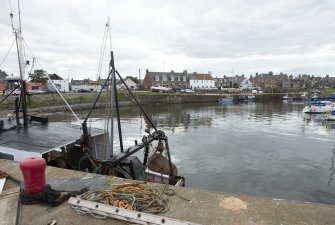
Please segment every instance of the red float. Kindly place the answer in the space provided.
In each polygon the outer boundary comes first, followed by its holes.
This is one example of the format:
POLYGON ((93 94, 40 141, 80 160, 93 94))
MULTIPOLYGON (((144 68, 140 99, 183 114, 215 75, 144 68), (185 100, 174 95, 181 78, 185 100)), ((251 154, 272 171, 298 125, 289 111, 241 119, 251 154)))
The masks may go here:
POLYGON ((39 193, 45 190, 46 185, 45 182, 45 175, 46 161, 42 158, 28 158, 24 160, 20 163, 20 168, 22 172, 24 181, 24 192, 28 194, 34 195, 39 193))

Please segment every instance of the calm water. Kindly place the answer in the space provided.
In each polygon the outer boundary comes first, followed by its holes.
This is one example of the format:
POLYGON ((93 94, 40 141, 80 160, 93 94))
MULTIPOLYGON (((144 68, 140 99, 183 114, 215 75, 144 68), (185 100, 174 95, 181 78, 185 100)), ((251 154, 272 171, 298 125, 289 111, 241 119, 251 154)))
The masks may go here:
MULTIPOLYGON (((335 181, 331 180, 334 169, 334 143, 335 125, 324 121, 322 116, 305 117, 302 113, 303 103, 290 104, 279 102, 271 103, 257 103, 241 104, 225 106, 216 104, 193 104, 158 106, 145 107, 157 126, 167 134, 173 159, 179 170, 179 174, 186 177, 186 186, 211 191, 219 191, 244 194, 306 201, 330 204, 335 204, 335 181)), ((135 139, 139 140, 148 126, 145 120, 139 116, 139 110, 131 107, 121 109, 124 141, 125 148, 133 144, 135 139)), ((92 126, 103 126, 102 111, 98 111, 93 115, 92 126)), ((70 120, 68 116, 63 117, 55 116, 53 120, 70 120)), ((82 116, 87 112, 81 112, 82 116)))

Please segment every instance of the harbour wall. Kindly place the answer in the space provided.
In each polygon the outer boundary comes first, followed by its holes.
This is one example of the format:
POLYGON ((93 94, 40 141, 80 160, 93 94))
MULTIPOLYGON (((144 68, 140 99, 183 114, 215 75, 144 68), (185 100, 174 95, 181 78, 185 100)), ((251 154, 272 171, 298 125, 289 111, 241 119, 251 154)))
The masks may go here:
MULTIPOLYGON (((183 95, 177 94, 172 94, 170 95, 135 95, 138 101, 142 104, 176 104, 193 103, 197 103, 218 102, 219 97, 220 98, 229 96, 226 94, 187 94, 183 95)), ((256 95, 255 96, 255 101, 263 101, 261 102, 268 101, 278 100, 282 99, 283 94, 258 94, 256 95)), ((234 98, 234 100, 238 101, 240 95, 241 96, 246 96, 243 94, 238 94, 234 95, 229 95, 234 98)))
MULTIPOLYGON (((134 95, 140 104, 144 105, 149 104, 176 104, 201 103, 218 102, 218 98, 227 97, 227 94, 190 94, 168 93, 155 94, 135 92, 134 95)), ((58 112, 68 110, 68 107, 60 100, 54 102, 54 97, 48 95, 43 96, 37 96, 35 100, 34 98, 35 104, 29 107, 28 114, 38 114, 58 112)), ((90 93, 79 93, 75 94, 71 93, 67 98, 73 110, 83 110, 91 108, 93 99, 90 93)), ((259 102, 276 101, 282 99, 283 93, 268 93, 264 94, 255 94, 255 101, 259 102)), ((9 103, 15 99, 13 97, 7 105, 0 105, 0 117, 3 117, 10 113, 13 113, 14 105, 9 103)), ((134 105, 134 100, 131 100, 130 96, 123 93, 119 93, 120 98, 119 103, 121 107, 134 105)), ((96 104, 96 108, 105 107, 109 105, 108 99, 104 99, 96 104)), ((239 97, 247 94, 230 94, 237 102, 239 97)))

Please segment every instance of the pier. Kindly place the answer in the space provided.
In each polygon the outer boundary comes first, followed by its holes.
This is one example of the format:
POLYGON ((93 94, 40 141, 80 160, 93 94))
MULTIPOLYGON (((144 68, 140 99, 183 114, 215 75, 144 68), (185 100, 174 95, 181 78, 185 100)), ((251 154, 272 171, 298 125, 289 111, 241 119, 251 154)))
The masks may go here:
MULTIPOLYGON (((288 200, 247 196, 221 192, 208 192, 201 190, 186 188, 172 187, 177 195, 167 196, 170 208, 167 212, 158 215, 165 217, 176 219, 193 223, 213 225, 230 224, 252 225, 257 224, 265 225, 278 224, 305 224, 318 225, 335 224, 335 206, 288 200)), ((14 225, 18 214, 21 213, 21 224, 30 225, 45 225, 56 220, 58 225, 65 224, 77 225, 90 224, 102 225, 113 224, 125 224, 123 222, 112 219, 102 220, 96 219, 88 215, 82 216, 78 215, 70 206, 67 202, 56 207, 52 207, 39 204, 31 205, 20 205, 18 211, 19 189, 15 183, 8 179, 5 188, 0 196, 0 216, 1 218, 0 225, 14 225)), ((46 172, 47 183, 57 179, 88 178, 93 176, 93 174, 51 167, 47 167, 46 172)), ((12 177, 22 181, 22 177, 18 162, 6 160, 0 160, 0 170, 4 171, 12 177)), ((123 184, 133 181, 112 177, 107 178, 114 184, 123 184)), ((164 190, 164 185, 148 183, 148 185, 160 190, 164 190)))

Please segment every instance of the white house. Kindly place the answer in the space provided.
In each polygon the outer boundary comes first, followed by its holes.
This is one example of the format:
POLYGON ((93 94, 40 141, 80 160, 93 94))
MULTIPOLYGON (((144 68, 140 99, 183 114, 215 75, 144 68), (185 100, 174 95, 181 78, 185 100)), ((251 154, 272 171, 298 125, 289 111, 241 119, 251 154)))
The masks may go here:
POLYGON ((240 83, 239 87, 241 91, 246 90, 251 90, 253 89, 253 85, 249 79, 247 78, 246 78, 240 83))
POLYGON ((56 74, 52 74, 48 76, 51 78, 47 80, 47 88, 51 91, 55 91, 54 87, 51 83, 50 80, 52 80, 52 82, 58 90, 58 91, 63 92, 69 92, 69 83, 68 79, 65 79, 65 80, 56 74))
POLYGON ((197 89, 203 89, 205 90, 216 89, 215 82, 214 78, 209 74, 203 74, 193 73, 193 74, 189 76, 189 83, 190 87, 192 90, 197 89))
MULTIPOLYGON (((136 84, 134 81, 129 78, 126 78, 124 81, 128 87, 132 90, 135 90, 137 85, 136 84)), ((121 80, 118 80, 116 85, 117 89, 124 89, 122 90, 126 89, 125 85, 123 84, 121 80)))

